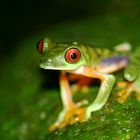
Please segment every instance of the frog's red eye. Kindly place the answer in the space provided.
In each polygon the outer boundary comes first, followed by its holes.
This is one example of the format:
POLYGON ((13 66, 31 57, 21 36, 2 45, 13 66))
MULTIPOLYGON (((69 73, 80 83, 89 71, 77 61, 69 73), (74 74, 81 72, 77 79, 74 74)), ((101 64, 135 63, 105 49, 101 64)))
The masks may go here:
POLYGON ((37 46, 37 50, 41 55, 43 52, 43 39, 42 39, 38 41, 37 46))
POLYGON ((71 48, 67 50, 65 54, 65 58, 68 63, 75 63, 79 61, 81 56, 80 50, 76 48, 71 48))

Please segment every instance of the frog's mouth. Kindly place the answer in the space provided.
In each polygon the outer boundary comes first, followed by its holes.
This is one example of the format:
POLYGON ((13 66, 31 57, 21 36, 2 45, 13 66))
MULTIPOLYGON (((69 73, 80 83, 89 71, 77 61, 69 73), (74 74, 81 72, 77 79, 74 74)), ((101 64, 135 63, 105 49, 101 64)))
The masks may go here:
POLYGON ((41 63, 40 66, 41 68, 51 70, 65 70, 69 71, 70 70, 74 70, 78 68, 72 67, 59 66, 57 65, 58 66, 52 65, 48 65, 41 63))

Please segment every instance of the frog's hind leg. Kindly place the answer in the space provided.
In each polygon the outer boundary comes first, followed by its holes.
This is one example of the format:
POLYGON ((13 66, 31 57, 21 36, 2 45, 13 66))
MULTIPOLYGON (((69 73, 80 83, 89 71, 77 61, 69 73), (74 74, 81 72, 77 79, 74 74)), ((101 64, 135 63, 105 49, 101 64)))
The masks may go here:
POLYGON ((140 53, 140 48, 136 50, 131 57, 131 61, 126 68, 124 72, 124 78, 127 80, 124 82, 122 82, 117 85, 123 89, 117 93, 118 97, 118 102, 123 103, 128 97, 129 96, 130 96, 132 92, 136 93, 136 97, 139 101, 140 99, 140 72, 139 68, 140 64, 140 58, 139 51, 140 53))
POLYGON ((117 99, 118 102, 120 103, 124 103, 126 100, 131 94, 131 93, 135 93, 136 95, 137 100, 139 100, 140 102, 140 88, 138 87, 137 86, 137 81, 135 82, 130 82, 126 81, 124 82, 118 83, 118 87, 123 88, 122 90, 117 93, 118 98, 117 99))

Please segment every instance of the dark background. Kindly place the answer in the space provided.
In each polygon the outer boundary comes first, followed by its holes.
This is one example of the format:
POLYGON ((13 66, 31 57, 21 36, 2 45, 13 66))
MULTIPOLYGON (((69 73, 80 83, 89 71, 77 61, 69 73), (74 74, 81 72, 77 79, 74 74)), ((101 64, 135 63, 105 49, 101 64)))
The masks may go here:
POLYGON ((83 18, 93 16, 91 17, 103 16, 108 13, 108 14, 113 12, 116 13, 122 12, 126 14, 135 15, 140 16, 139 12, 140 0, 124 0, 122 4, 122 0, 107 0, 109 1, 101 0, 48 0, 29 0, 20 1, 14 0, 16 1, 12 1, 8 0, 10 1, 1 1, 0 8, 1 17, 0 28, 1 26, 0 33, 0 41, 1 43, 0 48, 1 56, 5 56, 8 54, 13 52, 16 48, 16 43, 20 40, 22 40, 29 35, 39 33, 37 32, 44 29, 42 28, 49 28, 54 26, 65 21, 69 21, 83 19, 83 18))

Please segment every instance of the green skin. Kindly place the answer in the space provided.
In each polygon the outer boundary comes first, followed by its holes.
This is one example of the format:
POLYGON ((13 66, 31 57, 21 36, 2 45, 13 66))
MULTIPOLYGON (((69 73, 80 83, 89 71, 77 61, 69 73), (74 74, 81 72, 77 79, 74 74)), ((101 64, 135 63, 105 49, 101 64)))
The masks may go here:
MULTIPOLYGON (((138 67, 140 64, 138 57, 139 59, 139 54, 140 50, 135 51, 132 56, 128 54, 130 54, 130 52, 124 49, 123 49, 126 44, 122 44, 117 48, 113 50, 98 48, 92 48, 76 42, 70 43, 55 43, 50 40, 50 39, 47 38, 43 40, 43 49, 42 56, 40 62, 40 67, 46 69, 51 69, 60 70, 64 72, 67 72, 79 74, 86 76, 95 78, 102 77, 105 79, 101 81, 101 85, 97 96, 93 103, 87 107, 86 112, 86 120, 90 117, 91 113, 92 112, 101 109, 105 104, 110 94, 112 89, 115 82, 115 77, 110 73, 112 73, 118 70, 127 67, 124 71, 124 80, 132 82, 133 80, 133 84, 140 92, 140 81, 139 83, 140 78, 139 74, 140 72, 138 67), (68 63, 65 58, 65 54, 66 52, 69 48, 77 48, 81 51, 81 56, 79 61, 75 63, 68 63), (109 58, 119 56, 127 56, 129 55, 129 57, 131 60, 129 64, 126 61, 122 60, 119 64, 117 63, 108 64, 104 66, 101 62, 106 59, 109 58), (91 68, 91 74, 92 72, 92 68, 94 69, 93 74, 94 72, 93 76, 86 74, 85 69, 87 68, 91 68), (81 68, 83 70, 78 70, 81 68), (122 49, 121 51, 118 49, 122 49), (95 68, 97 69, 95 72, 95 68)), ((64 104, 68 101, 65 101, 65 96, 62 90, 61 90, 61 96, 64 107, 63 111, 60 114, 55 124, 58 125, 62 120, 66 111, 67 106, 64 104)), ((61 87, 61 89, 65 88, 61 87)))
POLYGON ((57 44, 48 39, 44 39, 44 44, 43 53, 40 62, 40 67, 45 68, 43 69, 48 69, 65 70, 72 70, 76 69, 80 66, 98 66, 101 61, 102 60, 109 57, 113 56, 117 54, 117 52, 113 52, 110 50, 106 49, 94 48, 94 49, 90 47, 80 44, 79 44, 76 42, 69 43, 63 44, 57 44), (81 52, 81 59, 76 63, 72 64, 67 62, 64 57, 66 50, 70 49, 68 48, 78 48, 81 52), (100 54, 100 59, 99 57, 100 54))

